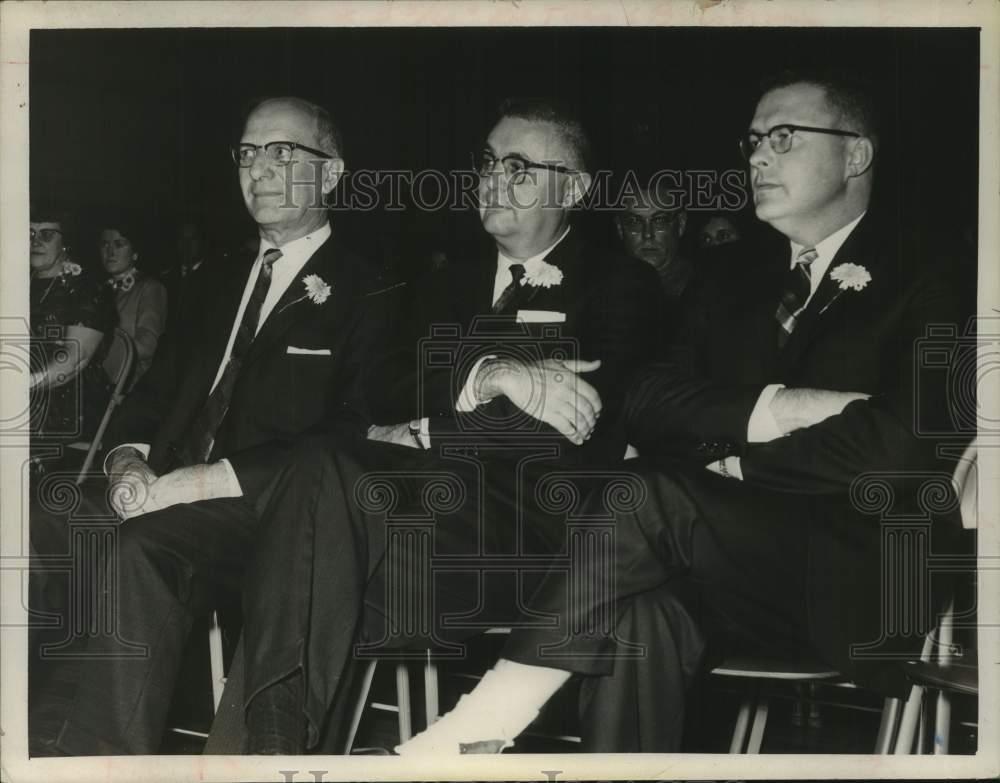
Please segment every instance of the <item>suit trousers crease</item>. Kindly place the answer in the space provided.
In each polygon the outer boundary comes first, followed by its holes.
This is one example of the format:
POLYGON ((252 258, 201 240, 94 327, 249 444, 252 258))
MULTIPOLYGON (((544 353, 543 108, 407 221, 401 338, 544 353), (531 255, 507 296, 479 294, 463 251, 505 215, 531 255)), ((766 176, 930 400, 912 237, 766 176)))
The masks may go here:
MULTIPOLYGON (((53 683, 72 679, 77 685, 70 706, 44 684, 32 702, 32 712, 41 716, 39 725, 52 725, 52 713, 64 715, 55 744, 60 750, 77 756, 92 753, 156 753, 161 741, 182 655, 194 618, 240 596, 244 562, 252 543, 257 518, 252 508, 241 499, 223 499, 191 504, 182 504, 128 520, 117 528, 116 548, 100 577, 108 584, 116 585, 114 634, 91 636, 80 644, 84 658, 52 662, 44 667, 60 671, 46 678, 53 683)), ((87 490, 89 507, 100 509, 105 502, 103 488, 97 496, 95 488, 87 490)), ((103 508, 105 518, 112 516, 109 509, 103 508)))

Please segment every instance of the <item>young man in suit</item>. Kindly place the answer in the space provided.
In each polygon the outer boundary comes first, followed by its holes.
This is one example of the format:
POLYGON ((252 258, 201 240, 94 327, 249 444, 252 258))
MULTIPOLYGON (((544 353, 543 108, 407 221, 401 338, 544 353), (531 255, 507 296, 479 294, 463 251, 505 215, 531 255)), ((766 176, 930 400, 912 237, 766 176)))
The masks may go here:
MULTIPOLYGON (((888 583, 881 520, 851 490, 866 474, 884 482, 898 511, 924 513, 928 546, 939 554, 955 545, 956 506, 947 502, 954 462, 938 456, 939 441, 917 433, 916 399, 924 416, 948 422, 947 383, 917 366, 914 346, 932 324, 952 324, 963 330, 971 310, 954 289, 950 265, 908 251, 895 223, 869 212, 878 138, 871 95, 848 79, 822 74, 788 74, 766 88, 741 145, 749 161, 756 214, 780 233, 771 249, 723 253, 700 270, 686 301, 682 333, 664 361, 642 371, 626 402, 630 439, 646 459, 634 467, 649 496, 638 509, 617 515, 612 563, 601 561, 575 581, 551 573, 529 603, 529 611, 561 618, 554 629, 514 629, 503 656, 530 666, 543 696, 569 676, 568 657, 614 655, 615 643, 605 636, 578 634, 645 591, 666 588, 690 599, 700 627, 717 641, 789 656, 817 656, 859 683, 893 696, 906 693, 897 654, 918 651, 922 638, 916 617, 883 616, 883 608, 902 601, 933 617, 934 603, 924 604, 908 584, 888 583), (944 494, 929 512, 920 494, 928 479, 944 494), (585 595, 573 591, 581 582, 591 588, 585 595)), ((451 713, 410 744, 417 752, 458 752, 459 744, 487 739, 496 726, 490 707, 518 681, 496 672, 451 713)), ((700 651, 682 617, 667 644, 675 665, 696 666, 700 651)), ((683 709, 684 692, 658 692, 662 719, 683 709)), ((667 743, 646 750, 678 750, 681 724, 667 743)), ((524 697, 521 710, 529 714, 542 700, 524 697)), ((942 585, 920 572, 933 594, 942 585)))
POLYGON ((374 427, 364 448, 348 450, 323 438, 303 440, 277 480, 261 534, 268 543, 244 594, 249 750, 256 753, 296 753, 316 745, 332 704, 339 711, 351 697, 348 673, 358 643, 370 653, 444 645, 517 618, 517 599, 541 559, 566 545, 565 516, 536 517, 535 485, 548 474, 568 470, 586 476, 621 460, 626 450, 620 407, 629 381, 643 360, 657 352, 663 297, 654 272, 641 261, 592 248, 570 224, 570 212, 589 187, 587 139, 579 123, 565 111, 543 102, 508 102, 478 157, 480 219, 490 241, 490 251, 419 287, 411 299, 416 326, 408 331, 397 376, 386 381, 410 421, 374 427), (393 549, 393 516, 434 520, 431 549, 393 549), (434 594, 411 594, 410 615, 396 616, 399 581, 416 572, 427 573, 434 594), (254 702, 273 703, 267 737, 253 711, 254 702), (430 551, 454 570, 445 573, 422 557, 430 551), (393 508, 381 507, 379 499, 394 498, 393 508), (404 637, 398 628, 416 628, 404 637))
MULTIPOLYGON (((366 387, 369 369, 384 346, 382 332, 395 306, 377 269, 339 244, 333 236, 323 198, 335 187, 343 171, 341 136, 327 111, 309 101, 287 96, 261 102, 250 111, 233 154, 244 201, 260 232, 260 248, 246 273, 232 280, 206 318, 201 341, 173 362, 164 362, 124 405, 114 431, 122 444, 110 452, 105 464, 110 486, 93 486, 74 516, 122 519, 106 579, 117 579, 114 635, 82 638, 74 666, 72 696, 45 687, 32 700, 32 753, 37 754, 155 753, 159 746, 184 645, 194 619, 223 603, 238 600, 268 484, 286 458, 295 436, 316 427, 333 439, 363 437, 369 423, 365 417, 376 390, 366 387)), ((36 552, 49 553, 68 540, 65 515, 45 513, 40 503, 32 507, 32 537, 36 552)))

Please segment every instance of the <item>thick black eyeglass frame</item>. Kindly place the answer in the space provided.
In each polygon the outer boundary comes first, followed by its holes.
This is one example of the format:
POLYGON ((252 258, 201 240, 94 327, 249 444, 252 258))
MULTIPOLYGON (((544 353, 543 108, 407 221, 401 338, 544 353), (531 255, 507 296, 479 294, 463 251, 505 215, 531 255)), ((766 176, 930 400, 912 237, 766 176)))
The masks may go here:
POLYGON ((473 169, 481 177, 488 177, 496 167, 497 162, 501 163, 505 174, 508 178, 516 176, 527 169, 538 169, 554 171, 569 174, 576 174, 581 172, 561 165, 536 162, 516 154, 511 154, 498 159, 490 150, 482 150, 471 154, 473 169), (521 171, 508 173, 507 169, 509 160, 517 161, 522 167, 521 171), (493 162, 487 170, 485 164, 487 159, 493 162))
POLYGON ((263 145, 255 145, 248 143, 242 143, 231 146, 230 151, 234 162, 241 168, 248 168, 252 166, 258 150, 263 149, 268 160, 279 165, 290 165, 291 159, 284 164, 272 159, 270 150, 273 146, 280 145, 290 147, 292 152, 299 149, 325 159, 333 159, 332 155, 295 142, 276 140, 263 145), (246 166, 240 162, 240 152, 245 149, 249 150, 251 147, 254 151, 254 156, 246 166))
POLYGON ((800 131, 859 138, 863 135, 856 132, 837 129, 813 127, 790 124, 779 124, 762 133, 758 133, 751 130, 738 140, 738 147, 747 161, 763 140, 767 138, 772 150, 777 154, 785 154, 791 149, 791 139, 795 132, 800 131), (774 146, 773 134, 779 130, 789 130, 789 148, 779 151, 774 146), (757 145, 751 142, 752 136, 758 139, 757 145))

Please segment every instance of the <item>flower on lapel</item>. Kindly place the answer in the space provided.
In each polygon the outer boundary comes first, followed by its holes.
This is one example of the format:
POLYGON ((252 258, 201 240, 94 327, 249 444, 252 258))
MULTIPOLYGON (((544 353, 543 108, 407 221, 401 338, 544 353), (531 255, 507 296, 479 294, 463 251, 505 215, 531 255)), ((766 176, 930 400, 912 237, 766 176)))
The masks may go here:
POLYGON ((79 276, 82 272, 82 267, 78 264, 72 261, 62 261, 62 267, 61 276, 79 276))
POLYGON ((831 270, 830 275, 831 279, 839 283, 841 290, 852 289, 856 291, 860 291, 865 288, 872 278, 867 269, 863 266, 852 263, 842 263, 831 270))
POLYGON ((522 285, 529 284, 536 287, 540 286, 548 288, 554 285, 558 285, 562 282, 563 276, 561 269, 544 261, 540 261, 533 271, 527 271, 521 281, 522 285))
POLYGON ((308 298, 316 304, 323 304, 329 297, 331 293, 331 286, 316 274, 312 274, 305 277, 302 281, 305 286, 308 298))

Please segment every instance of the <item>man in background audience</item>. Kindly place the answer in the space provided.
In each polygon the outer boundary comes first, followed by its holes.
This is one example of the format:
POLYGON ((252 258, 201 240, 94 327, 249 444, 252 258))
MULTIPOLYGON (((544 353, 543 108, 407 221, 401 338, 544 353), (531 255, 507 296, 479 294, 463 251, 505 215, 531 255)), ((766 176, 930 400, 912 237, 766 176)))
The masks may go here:
POLYGON ((694 264, 682 251, 681 242, 687 225, 688 215, 682 204, 678 202, 678 194, 671 191, 663 178, 654 181, 651 188, 647 180, 645 186, 624 194, 621 205, 622 209, 615 219, 617 234, 628 254, 652 266, 659 276, 662 287, 670 302, 675 303, 681 296, 691 276, 694 264))

